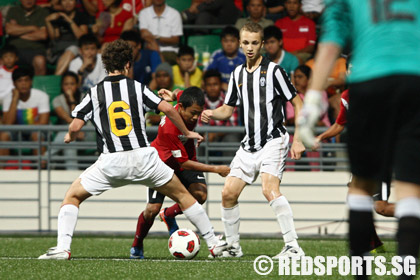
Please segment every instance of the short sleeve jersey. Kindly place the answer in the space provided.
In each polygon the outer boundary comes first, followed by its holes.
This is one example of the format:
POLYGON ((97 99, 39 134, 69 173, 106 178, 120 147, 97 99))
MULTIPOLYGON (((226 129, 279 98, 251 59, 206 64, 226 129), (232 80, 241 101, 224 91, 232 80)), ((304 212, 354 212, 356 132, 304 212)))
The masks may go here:
POLYGON ((418 0, 394 1, 387 1, 377 0, 373 1, 357 0, 325 0, 326 7, 322 16, 321 43, 333 43, 343 48, 351 41, 352 47, 352 54, 351 59, 352 71, 348 78, 350 83, 361 82, 390 75, 405 74, 420 75, 420 5, 418 0))
MULTIPOLYGON (((159 125, 157 138, 151 143, 151 146, 155 147, 159 153, 159 157, 169 166, 176 171, 181 170, 180 164, 189 160, 197 161, 194 140, 192 139, 187 139, 177 127, 173 123, 170 119, 165 116, 163 116, 159 125)), ((191 125, 187 124, 186 125, 189 130, 193 130, 195 128, 196 124, 191 125)), ((174 109, 178 109, 178 105, 176 105, 174 109)), ((178 94, 178 100, 180 95, 178 94)))
POLYGON ((336 120, 336 123, 344 126, 347 122, 347 112, 349 105, 349 90, 347 89, 342 93, 341 98, 340 109, 339 114, 336 120))

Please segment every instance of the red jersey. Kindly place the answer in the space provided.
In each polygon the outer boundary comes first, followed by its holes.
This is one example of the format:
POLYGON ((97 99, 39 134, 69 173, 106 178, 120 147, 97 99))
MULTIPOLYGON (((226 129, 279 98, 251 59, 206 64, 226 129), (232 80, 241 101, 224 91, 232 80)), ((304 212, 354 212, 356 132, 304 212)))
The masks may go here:
MULTIPOLYGON (((170 119, 165 116, 161 119, 158 130, 158 136, 151 144, 158 152, 160 159, 166 163, 170 167, 176 171, 182 170, 180 164, 189 160, 197 161, 196 154, 195 144, 193 139, 187 139, 178 128, 174 125, 170 119)), ((185 124, 189 130, 193 130, 195 128, 196 124, 191 125, 185 124)), ((178 109, 178 105, 176 105, 174 109, 178 109)), ((178 100, 180 95, 178 94, 178 100)))
POLYGON ((340 109, 339 114, 336 120, 336 123, 340 125, 345 125, 347 121, 347 117, 346 116, 349 104, 349 96, 348 89, 342 93, 341 98, 340 109))
POLYGON ((282 30, 283 36, 284 49, 289 52, 293 52, 304 48, 310 45, 315 45, 316 39, 316 35, 315 22, 305 16, 301 16, 298 20, 294 21, 289 17, 285 17, 280 19, 275 22, 275 26, 282 30))
POLYGON ((132 5, 131 5, 127 3, 123 3, 121 12, 114 17, 113 22, 112 24, 111 22, 112 28, 110 25, 105 31, 103 37, 103 42, 112 42, 120 38, 125 22, 133 17, 132 9, 132 5))

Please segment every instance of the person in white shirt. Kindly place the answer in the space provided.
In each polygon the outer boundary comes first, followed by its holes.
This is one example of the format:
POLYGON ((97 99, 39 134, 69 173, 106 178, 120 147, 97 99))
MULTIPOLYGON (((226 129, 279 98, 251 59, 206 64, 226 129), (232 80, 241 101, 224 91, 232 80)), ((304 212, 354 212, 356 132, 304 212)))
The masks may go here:
POLYGON ((173 65, 176 63, 176 55, 178 51, 178 45, 180 41, 180 38, 183 34, 183 29, 181 16, 179 12, 170 6, 166 5, 165 0, 152 0, 152 6, 142 9, 139 15, 139 27, 141 34, 146 43, 146 47, 151 50, 160 51, 165 61, 173 65))
POLYGON ((100 45, 96 37, 92 35, 88 34, 80 37, 79 42, 80 52, 80 56, 72 60, 69 66, 69 70, 78 74, 79 78, 79 90, 83 93, 101 81, 106 77, 106 72, 103 66, 101 56, 98 52, 100 45))
POLYGON ((1 83, 0 92, 0 105, 2 105, 4 100, 6 96, 11 95, 14 86, 12 78, 12 73, 17 67, 16 63, 18 60, 17 49, 13 46, 5 46, 1 51, 0 56, 3 64, 0 68, 0 85, 1 83))
MULTIPOLYGON (((50 106, 49 103, 49 97, 45 92, 32 88, 32 84, 33 72, 29 69, 21 67, 13 71, 12 77, 15 88, 13 89, 11 94, 6 97, 3 103, 3 125, 12 125, 16 124, 21 125, 47 125, 49 121, 50 106)), ((18 139, 18 133, 2 132, 0 135, 0 141, 9 141, 18 139)), ((30 133, 22 133, 22 139, 28 141, 38 141, 38 132, 34 132, 30 133)), ((9 150, 5 149, 0 149, 0 155, 9 155, 9 150)), ((38 150, 34 149, 32 154, 37 155, 38 154, 38 150)), ((42 155, 45 151, 45 146, 42 150, 42 155)))

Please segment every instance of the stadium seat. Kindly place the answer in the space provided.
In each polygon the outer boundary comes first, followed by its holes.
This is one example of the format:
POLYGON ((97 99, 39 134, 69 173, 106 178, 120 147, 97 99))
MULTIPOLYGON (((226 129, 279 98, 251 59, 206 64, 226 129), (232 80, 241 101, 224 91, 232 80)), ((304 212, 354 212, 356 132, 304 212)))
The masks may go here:
POLYGON ((189 36, 188 39, 188 45, 194 48, 194 49, 196 53, 196 60, 198 56, 198 64, 199 66, 203 66, 203 53, 207 52, 210 55, 216 50, 221 48, 220 37, 217 35, 196 35, 194 36, 189 36))
POLYGON ((166 0, 166 4, 171 7, 181 12, 189 8, 191 4, 191 0, 166 0))
POLYGON ((57 118, 54 113, 54 110, 52 104, 53 99, 61 93, 61 79, 62 77, 58 75, 46 75, 44 76, 34 76, 33 83, 33 88, 35 88, 41 90, 45 92, 49 95, 50 101, 51 112, 50 115, 50 122, 53 124, 57 123, 57 118))

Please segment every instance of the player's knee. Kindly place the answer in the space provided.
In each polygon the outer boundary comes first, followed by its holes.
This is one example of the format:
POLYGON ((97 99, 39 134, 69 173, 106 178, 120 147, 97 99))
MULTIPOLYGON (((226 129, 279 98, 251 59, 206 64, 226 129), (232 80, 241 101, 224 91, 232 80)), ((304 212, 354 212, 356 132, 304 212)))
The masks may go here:
POLYGON ((149 204, 151 203, 147 204, 146 208, 144 212, 144 215, 145 219, 149 221, 152 220, 158 215, 161 208, 161 204, 157 203, 149 204))
POLYGON ((193 195, 193 197, 199 202, 197 203, 204 204, 206 202, 207 198, 207 192, 199 191, 201 192, 195 192, 193 195))
POLYGON ((237 199, 239 195, 237 192, 230 190, 232 189, 224 188, 222 191, 222 198, 224 202, 235 202, 237 199))
POLYGON ((385 201, 375 201, 374 206, 375 212, 381 215, 385 215, 386 213, 387 202, 385 201))

